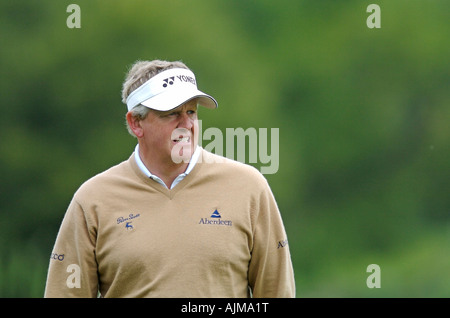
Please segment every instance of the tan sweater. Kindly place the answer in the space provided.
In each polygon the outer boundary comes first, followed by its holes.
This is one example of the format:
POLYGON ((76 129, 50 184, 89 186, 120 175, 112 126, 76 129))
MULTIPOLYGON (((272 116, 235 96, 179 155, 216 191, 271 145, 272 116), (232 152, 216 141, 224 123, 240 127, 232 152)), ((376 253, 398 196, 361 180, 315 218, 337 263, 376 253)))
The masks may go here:
POLYGON ((145 176, 135 162, 134 156, 85 182, 75 194, 62 222, 51 257, 44 297, 97 297, 99 293, 103 297, 295 297, 294 275, 285 230, 274 198, 265 178, 253 167, 212 154, 202 149, 202 154, 193 170, 174 188, 170 190, 145 176))

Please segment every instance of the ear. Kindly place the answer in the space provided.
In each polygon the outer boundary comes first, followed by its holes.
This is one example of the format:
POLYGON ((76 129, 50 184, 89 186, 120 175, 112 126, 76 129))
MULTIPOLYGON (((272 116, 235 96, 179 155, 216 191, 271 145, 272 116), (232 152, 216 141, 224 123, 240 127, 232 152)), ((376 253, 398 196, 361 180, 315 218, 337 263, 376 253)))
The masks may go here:
POLYGON ((139 138, 143 137, 143 128, 142 128, 140 119, 137 119, 139 118, 133 116, 131 112, 128 112, 126 115, 126 119, 128 123, 129 126, 135 135, 139 138))

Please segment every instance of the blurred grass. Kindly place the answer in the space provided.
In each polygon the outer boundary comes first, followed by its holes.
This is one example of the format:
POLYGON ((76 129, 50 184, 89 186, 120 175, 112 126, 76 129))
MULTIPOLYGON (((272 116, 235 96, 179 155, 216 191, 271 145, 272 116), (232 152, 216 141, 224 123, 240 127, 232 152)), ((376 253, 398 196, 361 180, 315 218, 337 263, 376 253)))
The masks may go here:
POLYGON ((450 276, 448 272, 450 265, 450 228, 444 228, 420 237, 401 247, 396 248, 388 253, 363 252, 357 255, 347 254, 328 259, 325 263, 320 265, 316 268, 312 277, 304 276, 297 277, 297 297, 348 297, 355 298, 359 297, 390 298, 446 298, 450 297, 450 276), (366 281, 371 272, 367 273, 366 269, 369 264, 376 264, 380 266, 380 274, 381 288, 367 288, 366 281))
POLYGON ((23 246, 19 245, 15 246, 4 246, 0 252, 1 259, 0 264, 0 298, 40 298, 44 296, 45 283, 50 254, 43 253, 31 244, 23 246))

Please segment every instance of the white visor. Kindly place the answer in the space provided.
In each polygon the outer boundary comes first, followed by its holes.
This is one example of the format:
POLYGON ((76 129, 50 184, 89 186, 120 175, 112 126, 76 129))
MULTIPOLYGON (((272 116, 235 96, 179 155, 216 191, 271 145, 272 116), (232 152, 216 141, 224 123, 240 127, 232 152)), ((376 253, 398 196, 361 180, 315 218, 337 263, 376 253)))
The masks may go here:
POLYGON ((217 102, 213 97, 198 90, 195 77, 192 71, 182 68, 174 68, 162 72, 156 75, 132 92, 127 99, 127 105, 128 111, 141 104, 149 108, 160 111, 167 111, 178 107, 192 99, 197 98, 199 105, 209 108, 218 108, 217 102))

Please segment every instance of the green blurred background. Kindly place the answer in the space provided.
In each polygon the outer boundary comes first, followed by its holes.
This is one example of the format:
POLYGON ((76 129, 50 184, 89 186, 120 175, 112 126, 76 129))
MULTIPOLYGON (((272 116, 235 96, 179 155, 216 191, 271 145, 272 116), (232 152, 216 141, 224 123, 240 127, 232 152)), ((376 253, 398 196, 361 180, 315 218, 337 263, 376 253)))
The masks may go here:
POLYGON ((237 0, 168 0, 164 1, 124 0, 0 0, 0 297, 42 297, 50 254, 61 221, 73 194, 83 181, 130 156, 137 141, 127 133, 124 123, 126 108, 121 102, 121 86, 128 67, 138 59, 182 60, 196 72, 199 88, 215 96, 220 109, 199 111, 204 128, 280 128, 280 165, 277 174, 266 175, 276 197, 287 229, 297 282, 297 297, 450 297, 450 291, 450 157, 450 44, 450 1, 393 0, 389 1, 237 0), (66 25, 67 5, 77 3, 81 9, 81 29, 69 29, 66 25), (381 7, 381 29, 368 29, 366 7, 373 2, 381 7), (368 264, 378 264, 381 269, 381 288, 367 288, 368 264))

